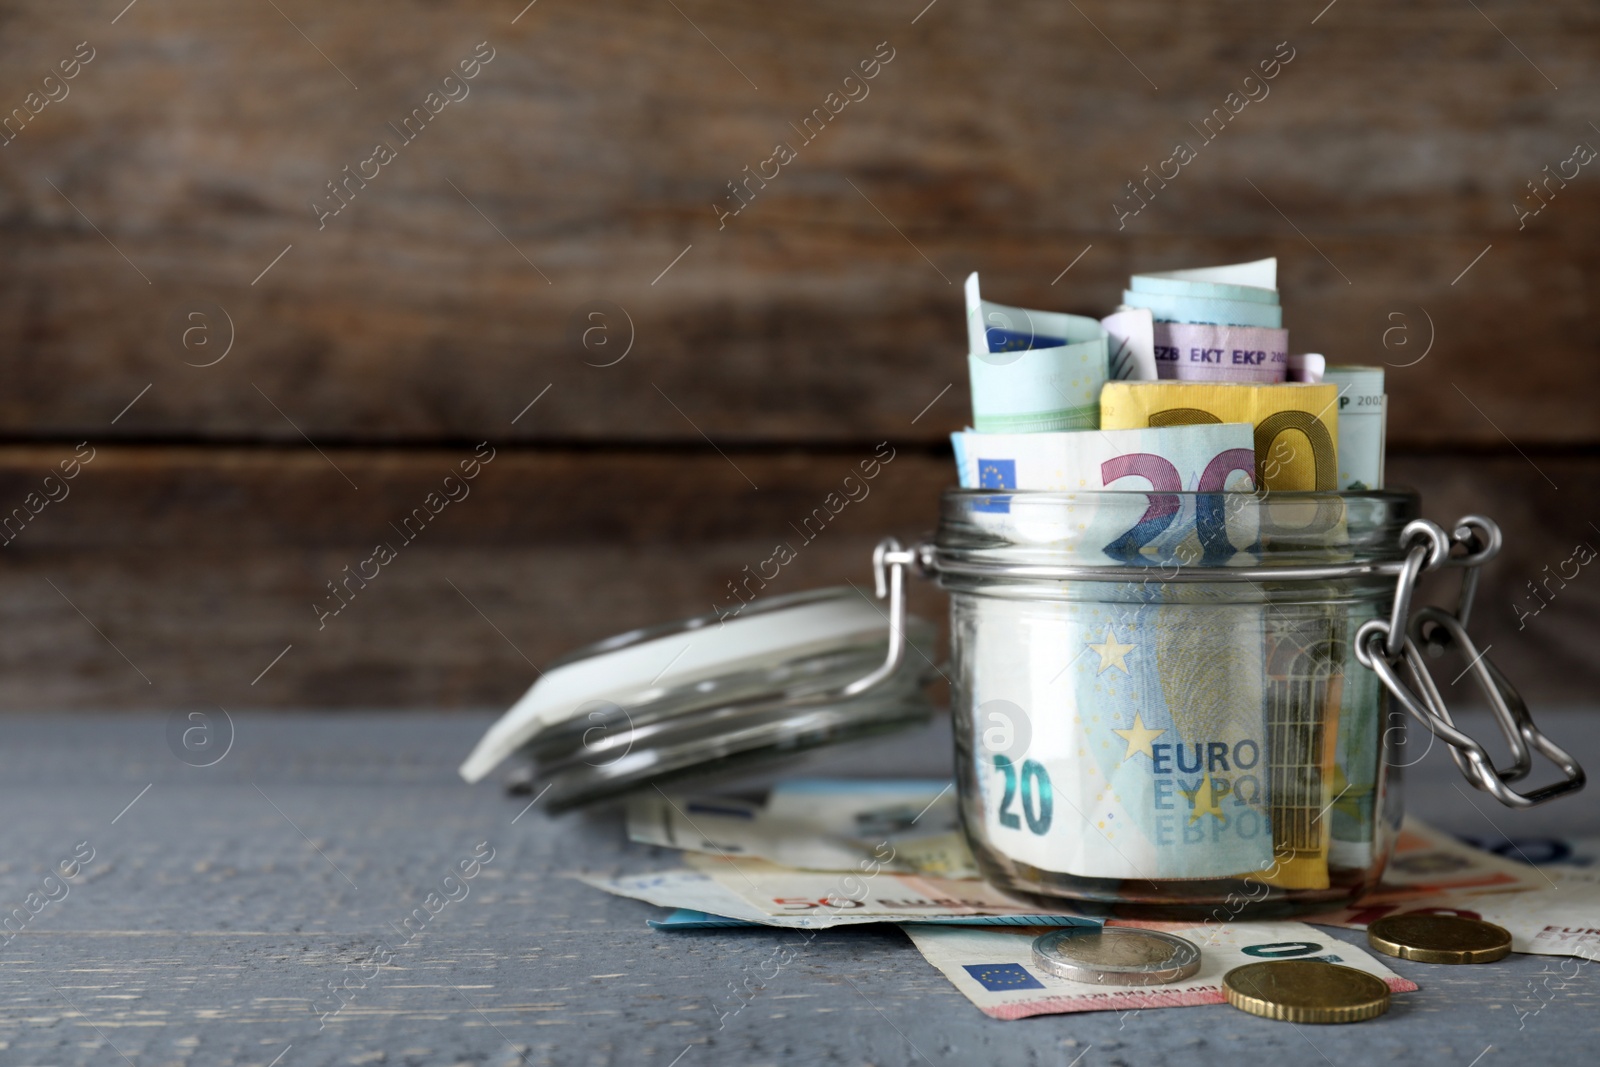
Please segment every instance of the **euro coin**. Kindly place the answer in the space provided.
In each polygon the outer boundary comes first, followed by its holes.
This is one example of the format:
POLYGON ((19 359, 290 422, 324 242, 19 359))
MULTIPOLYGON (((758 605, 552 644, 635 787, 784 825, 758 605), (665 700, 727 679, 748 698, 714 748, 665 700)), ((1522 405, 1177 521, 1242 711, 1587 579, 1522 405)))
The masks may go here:
POLYGON ((1189 940, 1167 933, 1128 927, 1085 927, 1065 927, 1042 935, 1033 941, 1032 952, 1036 965, 1047 973, 1076 982, 1105 985, 1152 985, 1174 982, 1193 975, 1200 968, 1200 949, 1189 940))
POLYGON ((1496 924, 1456 916, 1424 914, 1386 916, 1371 923, 1367 931, 1369 943, 1376 951, 1392 956, 1428 963, 1453 964, 1485 963, 1501 959, 1511 952, 1512 938, 1508 931, 1496 924))
POLYGON ((1295 1023, 1347 1023, 1373 1018, 1388 1011, 1391 991, 1383 980, 1354 968, 1312 960, 1281 960, 1244 965, 1227 972, 1223 980, 1227 1001, 1236 1008, 1261 1017, 1295 1023))

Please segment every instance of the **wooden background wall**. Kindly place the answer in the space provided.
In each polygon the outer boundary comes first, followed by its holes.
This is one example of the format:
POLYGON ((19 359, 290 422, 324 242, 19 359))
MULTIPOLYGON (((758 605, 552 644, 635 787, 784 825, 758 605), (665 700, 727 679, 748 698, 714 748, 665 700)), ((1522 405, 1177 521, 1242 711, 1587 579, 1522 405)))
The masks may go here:
POLYGON ((1101 314, 1132 272, 1277 255, 1294 348, 1390 366, 1392 480, 1420 487, 1436 520, 1480 510, 1504 522, 1509 546, 1483 593, 1477 623, 1501 664, 1539 701, 1593 699, 1600 570, 1586 567, 1519 629, 1516 599, 1586 541, 1600 547, 1600 318, 1593 307, 1600 250, 1600 162, 1534 200, 1524 185, 1600 138, 1596 57, 1600 16, 1591 4, 1148 1, 726 3, 721 0, 261 2, 19 0, 0 12, 0 109, 16 108, 0 167, 0 507, 19 506, 82 441, 95 457, 0 553, 0 704, 7 708, 504 706, 532 681, 535 664, 613 631, 707 609, 883 440, 896 451, 870 492, 799 553, 773 590, 866 579, 873 541, 927 530, 951 471, 945 436, 967 417, 960 278, 978 268, 996 300, 1101 314), (478 479, 321 629, 312 605, 484 440, 496 451, 478 479), (1292 49, 1293 59, 1147 206, 1119 227, 1113 203, 1236 89, 1259 62, 1292 49), (473 50, 493 57, 410 144, 391 131, 473 50), (892 58, 810 144, 794 128, 875 53, 892 58), (396 155, 321 226, 311 204, 383 140, 396 155), (797 157, 720 227, 715 206, 782 141, 797 157), (43 80, 74 53, 93 56, 68 83, 43 80))

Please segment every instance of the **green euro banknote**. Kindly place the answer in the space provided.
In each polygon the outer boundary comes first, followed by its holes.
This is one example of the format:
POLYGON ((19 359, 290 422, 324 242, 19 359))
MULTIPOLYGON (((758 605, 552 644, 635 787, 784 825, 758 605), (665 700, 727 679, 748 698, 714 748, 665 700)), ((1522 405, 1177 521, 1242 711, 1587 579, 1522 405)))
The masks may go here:
POLYGON ((1384 459, 1386 440, 1386 416, 1385 371, 1380 367, 1345 365, 1330 365, 1324 369, 1322 382, 1337 387, 1338 455, 1338 489, 1359 491, 1383 488, 1384 482, 1384 459))
POLYGON ((1110 333, 1098 320, 1088 317, 1002 305, 981 299, 977 273, 967 277, 964 288, 974 426, 985 432, 1037 432, 1098 427, 1099 423, 1098 392, 1110 375, 1110 333))
POLYGON ((1107 342, 1104 336, 1091 342, 1009 353, 1007 362, 992 362, 987 353, 969 354, 968 363, 973 409, 973 425, 982 432, 1025 433, 1094 428, 1099 425, 1099 395, 1108 378, 1107 342))
POLYGON ((1276 304, 1266 304, 1255 301, 1141 292, 1125 289, 1122 302, 1127 306, 1149 309, 1157 322, 1180 322, 1280 329, 1282 325, 1282 308, 1276 304))
POLYGON ((1067 346, 1106 340, 1106 330, 1098 320, 1084 316, 1004 305, 981 299, 977 272, 972 272, 964 282, 964 291, 969 354, 1002 354, 1067 346))
POLYGON ((1363 870, 1370 868, 1377 843, 1374 836, 1386 774, 1383 750, 1387 728, 1381 717, 1385 708, 1382 685, 1375 672, 1352 661, 1355 636, 1363 624, 1378 615, 1373 605, 1364 603, 1347 605, 1341 636, 1345 666, 1340 677, 1340 702, 1334 763, 1336 769, 1329 812, 1330 828, 1328 859, 1330 867, 1363 870))
MULTIPOLYGON (((1246 263, 1133 275, 1122 301, 1128 307, 1150 309, 1156 322, 1281 329, 1282 315, 1276 283, 1276 260, 1272 258, 1246 263)), ((1286 348, 1286 337, 1279 339, 1286 348)))
POLYGON ((1264 304, 1278 304, 1277 279, 1277 262, 1274 256, 1265 259, 1237 264, 1137 274, 1130 279, 1130 290, 1141 293, 1240 301, 1264 304))

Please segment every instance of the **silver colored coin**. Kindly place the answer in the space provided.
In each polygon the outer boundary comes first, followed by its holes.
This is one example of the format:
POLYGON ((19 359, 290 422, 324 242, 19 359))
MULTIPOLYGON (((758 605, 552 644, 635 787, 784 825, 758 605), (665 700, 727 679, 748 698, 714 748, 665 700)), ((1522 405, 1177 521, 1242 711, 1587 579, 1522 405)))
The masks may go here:
POLYGON ((1042 935, 1033 941, 1032 952, 1035 965, 1049 974, 1076 982, 1105 985, 1153 985, 1174 982, 1195 974, 1201 965, 1200 949, 1189 940, 1167 933, 1135 928, 1134 927, 1066 927, 1042 935))

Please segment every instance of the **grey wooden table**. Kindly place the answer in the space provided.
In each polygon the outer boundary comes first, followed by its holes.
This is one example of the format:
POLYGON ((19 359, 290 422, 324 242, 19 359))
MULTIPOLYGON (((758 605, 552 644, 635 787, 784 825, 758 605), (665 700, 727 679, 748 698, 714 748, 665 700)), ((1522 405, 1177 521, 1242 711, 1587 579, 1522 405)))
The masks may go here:
MULTIPOLYGON (((1378 1021, 1347 1027, 1288 1027, 1217 1006, 992 1021, 980 1014, 892 927, 827 932, 809 941, 778 930, 663 933, 646 927, 656 908, 594 891, 564 876, 574 870, 618 872, 670 865, 674 854, 626 843, 616 813, 550 817, 495 785, 463 786, 452 770, 489 720, 485 716, 234 716, 232 746, 213 767, 191 767, 172 755, 165 718, 61 716, 0 718, 0 907, 15 935, 0 939, 0 1064, 184 1064, 554 1064, 701 1067, 713 1063, 1099 1065, 1252 1062, 1474 1064, 1593 1062, 1599 1036, 1600 970, 1545 985, 1549 957, 1516 956, 1493 966, 1450 968, 1391 962, 1421 985, 1378 1021), (720 1028, 733 983, 787 938, 797 942, 799 958, 720 1028), (348 967, 383 942, 394 955, 368 982, 348 967), (49 874, 62 861, 82 863, 65 896, 49 874), (332 993, 335 982, 351 989, 337 1014, 332 993)), ((1520 815, 1454 789, 1458 773, 1436 750, 1408 772, 1410 807, 1444 828, 1484 836, 1600 831, 1591 796, 1520 815)), ((948 735, 938 730, 812 761, 832 773, 948 773, 948 735)), ((1553 733, 1593 767, 1600 767, 1600 725, 1588 714, 1545 715, 1553 733)))

